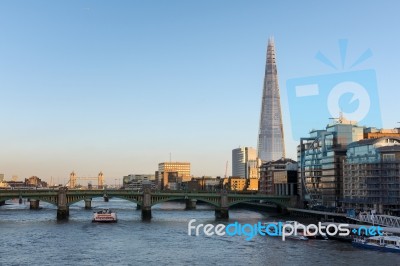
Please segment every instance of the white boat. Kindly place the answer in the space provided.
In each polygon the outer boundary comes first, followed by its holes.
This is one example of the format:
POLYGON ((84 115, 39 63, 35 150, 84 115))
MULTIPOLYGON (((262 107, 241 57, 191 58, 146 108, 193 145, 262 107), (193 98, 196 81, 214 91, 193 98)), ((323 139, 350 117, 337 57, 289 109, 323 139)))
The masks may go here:
POLYGON ((104 209, 96 212, 94 212, 92 222, 117 222, 117 217, 116 213, 109 209, 104 209))
POLYGON ((381 251, 390 252, 400 253, 400 237, 398 236, 386 235, 381 235, 383 236, 363 237, 357 237, 353 239, 352 245, 356 247, 381 251))

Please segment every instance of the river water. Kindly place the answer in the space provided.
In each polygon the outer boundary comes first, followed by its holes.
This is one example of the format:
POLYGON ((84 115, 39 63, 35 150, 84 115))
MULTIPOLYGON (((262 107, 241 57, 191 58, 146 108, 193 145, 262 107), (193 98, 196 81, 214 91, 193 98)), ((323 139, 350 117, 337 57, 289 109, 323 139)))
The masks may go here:
POLYGON ((198 205, 196 210, 184 211, 184 203, 170 202, 157 205, 152 208, 153 219, 149 222, 142 222, 140 210, 136 210, 136 204, 124 200, 112 199, 107 203, 98 198, 92 201, 93 210, 85 210, 83 201, 70 206, 70 216, 68 221, 56 221, 56 208, 48 203, 40 202, 41 210, 29 210, 29 203, 20 204, 16 201, 6 201, 7 205, 0 206, 0 265, 172 265, 400 265, 400 254, 385 253, 354 248, 350 244, 331 240, 316 240, 302 241, 288 240, 284 242, 278 237, 256 236, 248 242, 245 236, 206 236, 204 234, 188 236, 188 222, 192 219, 196 219, 196 223, 226 224, 236 222, 254 224, 258 222, 275 221, 273 214, 261 213, 240 209, 230 210, 230 220, 223 222, 215 220, 213 207, 206 205, 198 205), (119 221, 113 224, 100 224, 91 222, 92 212, 103 208, 111 208, 117 212, 119 221))

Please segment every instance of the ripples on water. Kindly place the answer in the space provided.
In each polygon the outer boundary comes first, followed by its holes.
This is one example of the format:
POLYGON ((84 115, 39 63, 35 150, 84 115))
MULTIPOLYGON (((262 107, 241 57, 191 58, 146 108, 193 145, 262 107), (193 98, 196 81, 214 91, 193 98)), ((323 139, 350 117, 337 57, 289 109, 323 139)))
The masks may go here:
MULTIPOLYGON (((107 203, 95 198, 92 202, 93 210, 85 210, 83 201, 70 207, 70 218, 66 221, 56 221, 56 207, 40 202, 41 210, 29 210, 29 204, 20 204, 16 201, 8 201, 6 206, 0 206, 0 265, 172 265, 400 265, 400 255, 353 248, 349 243, 316 240, 304 241, 283 241, 279 238, 257 236, 247 242, 244 236, 188 236, 188 220, 197 219, 195 224, 204 223, 219 224, 215 221, 213 208, 206 205, 198 205, 197 210, 185 211, 183 203, 169 202, 157 205, 152 208, 153 219, 149 222, 141 222, 141 212, 136 210, 136 204, 122 200, 112 199, 107 203), (117 211, 119 222, 114 224, 91 223, 93 211, 102 208, 111 208, 117 211)), ((275 220, 270 215, 247 210, 233 209, 230 213, 230 220, 222 223, 230 223, 236 221, 240 223, 253 223, 275 220)))

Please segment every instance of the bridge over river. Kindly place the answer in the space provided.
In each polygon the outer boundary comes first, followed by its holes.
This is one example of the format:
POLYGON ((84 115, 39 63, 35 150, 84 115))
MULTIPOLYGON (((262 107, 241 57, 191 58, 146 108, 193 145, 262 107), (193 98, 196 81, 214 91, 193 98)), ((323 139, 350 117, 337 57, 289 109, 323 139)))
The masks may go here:
POLYGON ((265 202, 275 204, 282 209, 294 206, 297 198, 288 196, 274 196, 262 194, 243 194, 227 192, 210 193, 204 192, 170 191, 153 191, 147 188, 143 191, 139 191, 115 189, 93 189, 87 190, 69 189, 65 187, 57 189, 36 189, 22 190, 14 189, 0 190, 0 205, 10 199, 19 199, 21 203, 23 198, 30 200, 30 209, 35 209, 39 208, 39 202, 44 201, 53 204, 57 207, 57 219, 67 219, 69 215, 69 206, 80 201, 85 201, 85 208, 91 208, 91 202, 92 198, 100 197, 109 198, 121 198, 136 203, 141 210, 142 214, 142 219, 146 220, 151 219, 151 207, 157 204, 173 200, 186 200, 186 209, 195 209, 197 200, 213 205, 215 208, 215 217, 218 219, 224 219, 229 218, 229 207, 242 202, 251 202, 263 200, 265 202))

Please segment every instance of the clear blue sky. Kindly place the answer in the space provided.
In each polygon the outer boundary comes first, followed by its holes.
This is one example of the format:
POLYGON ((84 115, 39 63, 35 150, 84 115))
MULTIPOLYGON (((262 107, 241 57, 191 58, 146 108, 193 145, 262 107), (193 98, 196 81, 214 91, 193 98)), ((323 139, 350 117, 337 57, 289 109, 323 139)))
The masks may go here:
MULTIPOLYGON (((335 62, 340 62, 337 40, 344 38, 349 40, 348 59, 352 61, 369 47, 374 55, 358 68, 376 70, 384 128, 397 127, 399 99, 400 41, 398 32, 400 5, 397 1, 332 1, 326 4, 321 1, 163 1, 0 1, 0 173, 4 173, 7 179, 16 174, 20 179, 35 175, 49 181, 51 176, 61 181, 66 180, 73 169, 80 176, 96 176, 101 169, 110 183, 126 174, 135 173, 154 173, 160 161, 168 161, 171 151, 173 161, 190 161, 193 175, 224 175, 226 160, 231 165, 231 150, 239 146, 256 146, 267 40, 272 35, 275 39, 288 156, 295 159, 296 143, 292 137, 285 81, 292 78, 332 73, 336 72, 314 58, 319 50, 335 62)), ((314 127, 319 129, 328 123, 328 118, 314 127)))

